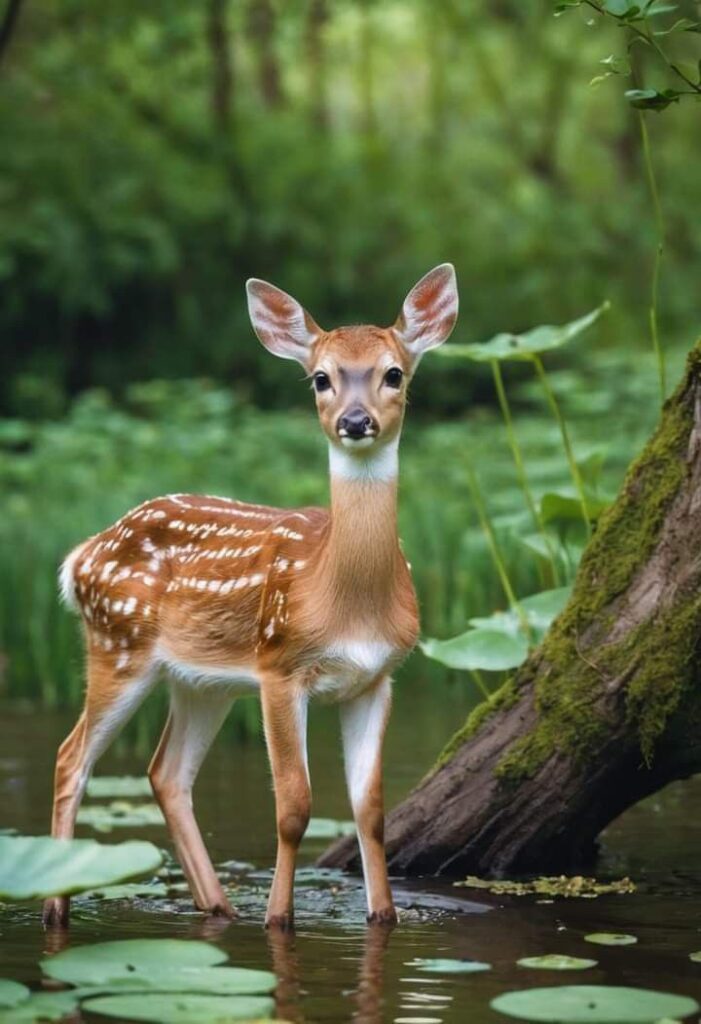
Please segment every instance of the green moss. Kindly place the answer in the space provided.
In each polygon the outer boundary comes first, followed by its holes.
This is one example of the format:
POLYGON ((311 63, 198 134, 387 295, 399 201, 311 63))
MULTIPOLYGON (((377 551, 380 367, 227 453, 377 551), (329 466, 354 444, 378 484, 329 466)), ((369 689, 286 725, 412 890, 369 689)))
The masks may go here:
POLYGON ((693 424, 692 382, 701 376, 701 343, 689 355, 686 375, 673 397, 666 403, 659 427, 629 471, 617 501, 600 519, 596 533, 583 556, 569 605, 552 626, 541 648, 491 700, 477 707, 441 753, 437 767, 446 762, 462 744, 474 736, 488 718, 517 701, 524 686, 535 677, 535 702, 538 718, 531 733, 512 746, 495 770, 499 778, 513 784, 533 775, 556 752, 563 751, 576 760, 590 756, 609 732, 600 697, 603 686, 635 662, 637 668, 626 696, 628 719, 637 723, 642 757, 649 763, 670 714, 678 708, 685 688, 692 684, 697 640, 701 626, 701 598, 695 594, 681 595, 671 611, 598 652, 596 665, 587 655, 605 635, 616 616, 615 599, 627 589, 636 571, 648 560, 656 544, 668 509, 687 476, 687 445, 693 424))

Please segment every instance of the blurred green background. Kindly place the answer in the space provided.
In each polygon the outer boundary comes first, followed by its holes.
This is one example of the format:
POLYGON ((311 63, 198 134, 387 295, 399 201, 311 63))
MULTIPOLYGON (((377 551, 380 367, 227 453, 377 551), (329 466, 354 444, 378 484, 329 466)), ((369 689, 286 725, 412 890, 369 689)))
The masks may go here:
MULTIPOLYGON (((266 355, 248 326, 243 281, 251 275, 270 279, 299 298, 323 326, 362 321, 390 323, 413 282, 437 262, 454 261, 461 289, 461 315, 453 341, 484 341, 499 331, 567 321, 610 299, 612 308, 587 335, 548 358, 549 376, 569 419, 576 454, 592 493, 610 494, 657 416, 659 395, 648 330, 649 285, 658 235, 644 168, 639 118, 615 76, 593 85, 603 60, 626 44, 621 27, 583 6, 556 18, 551 0, 371 2, 367 0, 206 0, 202 3, 62 0, 15 1, 0 51, 0 251, 2 371, 0 375, 0 693, 52 704, 76 703, 81 689, 76 625, 56 604, 55 569, 66 549, 138 501, 160 491, 205 490, 282 504, 326 501, 325 452, 299 368, 266 355)), ((472 465, 517 591, 527 595, 548 582, 516 481, 487 365, 428 357, 414 386, 403 455, 401 529, 417 581, 425 634, 448 636, 505 603, 468 485, 472 465)), ((658 316, 672 380, 699 327, 697 260, 701 235, 697 116, 682 104, 647 119, 667 227, 658 316)), ((504 369, 535 497, 569 487, 558 427, 546 414, 534 374, 524 365, 504 369)), ((570 535, 562 550, 562 582, 571 577, 583 540, 570 535)), ((649 54, 637 48, 638 71, 656 78, 649 54)))

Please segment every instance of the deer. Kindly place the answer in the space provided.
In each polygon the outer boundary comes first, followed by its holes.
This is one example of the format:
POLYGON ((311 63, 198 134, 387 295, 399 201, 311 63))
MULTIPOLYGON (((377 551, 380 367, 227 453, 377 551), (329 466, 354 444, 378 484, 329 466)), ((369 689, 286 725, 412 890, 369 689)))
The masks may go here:
MULTIPOLYGON (((61 597, 82 619, 86 658, 84 710, 57 752, 51 833, 58 839, 72 838, 82 796, 95 763, 164 674, 169 688, 169 714, 147 774, 197 909, 231 918, 235 914, 206 850, 193 810, 192 789, 203 760, 236 697, 258 695, 274 788, 277 852, 265 919, 266 928, 293 929, 295 860, 312 812, 306 733, 308 703, 313 697, 338 705, 348 793, 360 848, 369 923, 392 925, 397 921, 388 875, 384 843, 382 746, 391 706, 391 674, 416 644, 419 630, 417 598, 399 540, 397 523, 398 449, 410 381, 423 354, 448 339, 458 316, 458 294, 454 267, 449 262, 435 267, 410 290, 392 327, 350 326, 324 331, 292 296, 259 278, 246 281, 248 311, 255 334, 269 353, 301 364, 313 388, 320 425, 329 445, 330 507, 276 508, 226 498, 178 493, 146 501, 71 551, 58 571, 61 597)), ((48 898, 42 911, 45 928, 68 926, 69 896, 48 898)))

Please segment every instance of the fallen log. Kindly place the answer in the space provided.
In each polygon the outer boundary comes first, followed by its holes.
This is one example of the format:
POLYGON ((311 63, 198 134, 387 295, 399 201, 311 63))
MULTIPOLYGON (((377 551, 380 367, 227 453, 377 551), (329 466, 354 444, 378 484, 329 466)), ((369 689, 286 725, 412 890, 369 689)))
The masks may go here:
MULTIPOLYGON (((701 771, 701 683, 699 665, 701 634, 701 341, 689 354, 684 379, 664 405, 657 429, 628 472, 617 500, 601 517, 580 564, 571 599, 538 648, 490 700, 477 707, 441 753, 433 770, 386 818, 386 843, 390 870, 396 874, 474 874, 488 876, 575 871, 594 859, 599 832, 626 808, 672 781, 701 771)), ((349 837, 332 845, 321 858, 321 865, 360 870, 357 842, 349 837)))

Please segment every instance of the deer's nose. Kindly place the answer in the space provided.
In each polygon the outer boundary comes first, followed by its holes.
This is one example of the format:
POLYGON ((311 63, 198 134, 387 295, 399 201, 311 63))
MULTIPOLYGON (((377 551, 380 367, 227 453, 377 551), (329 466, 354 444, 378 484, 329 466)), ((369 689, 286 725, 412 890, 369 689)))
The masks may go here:
POLYGON ((371 416, 367 412, 364 408, 358 406, 346 411, 339 419, 337 423, 337 433, 342 437, 348 437, 354 439, 358 439, 376 433, 376 427, 371 416))

